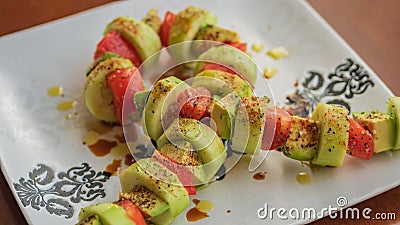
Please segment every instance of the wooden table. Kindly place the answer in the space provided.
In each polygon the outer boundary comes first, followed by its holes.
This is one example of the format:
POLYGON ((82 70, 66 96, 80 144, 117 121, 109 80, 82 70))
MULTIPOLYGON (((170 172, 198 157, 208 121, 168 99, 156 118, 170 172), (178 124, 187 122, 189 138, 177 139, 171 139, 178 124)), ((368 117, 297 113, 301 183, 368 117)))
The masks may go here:
MULTIPOLYGON (((363 0, 308 0, 317 10, 360 55, 393 91, 396 95, 400 95, 400 81, 398 77, 400 72, 400 0, 383 0, 379 1, 363 0)), ((6 34, 49 21, 109 2, 112 0, 88 0, 78 1, 64 0, 14 0, 12 1, 2 1, 0 8, 0 35, 6 34)), ((389 221, 379 220, 334 220, 327 218, 314 222, 314 224, 392 224, 400 221, 400 186, 382 194, 356 205, 361 209, 368 207, 373 208, 374 212, 395 212, 397 219, 389 221)), ((2 174, 0 173, 0 219, 2 224, 13 225, 27 224, 2 174)))

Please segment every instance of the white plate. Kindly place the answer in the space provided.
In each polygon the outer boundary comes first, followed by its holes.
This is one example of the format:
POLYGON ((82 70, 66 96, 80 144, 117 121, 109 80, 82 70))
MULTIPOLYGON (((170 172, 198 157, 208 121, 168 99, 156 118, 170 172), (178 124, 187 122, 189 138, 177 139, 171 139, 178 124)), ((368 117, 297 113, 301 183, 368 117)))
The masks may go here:
MULTIPOLYGON (((87 175, 92 171, 102 171, 114 156, 96 157, 82 144, 82 136, 86 132, 84 122, 90 117, 81 102, 81 92, 85 77, 85 70, 91 62, 96 43, 100 40, 104 26, 115 17, 127 14, 140 19, 151 7, 158 8, 162 16, 167 9, 176 12, 191 4, 208 9, 218 16, 220 25, 237 30, 248 44, 261 41, 268 47, 286 46, 291 56, 276 62, 262 53, 253 55, 260 67, 275 66, 279 71, 278 75, 270 81, 277 101, 284 102, 286 94, 295 93, 294 80, 300 80, 299 90, 311 70, 320 74, 324 80, 322 88, 312 91, 317 98, 335 79, 343 81, 343 77, 328 79, 328 74, 335 72, 335 68, 342 69, 345 78, 352 78, 352 84, 365 83, 365 91, 356 91, 344 82, 336 84, 335 91, 346 86, 345 92, 335 97, 322 97, 320 101, 327 102, 334 98, 346 101, 353 111, 377 109, 384 110, 387 97, 393 94, 368 67, 305 1, 277 0, 244 1, 165 1, 141 1, 137 0, 110 4, 69 17, 0 38, 0 113, 1 167, 27 220, 32 224, 75 224, 79 208, 93 203, 116 200, 119 189, 118 179, 114 176, 107 180, 100 174, 87 175), (66 121, 65 114, 54 109, 61 98, 48 98, 46 91, 52 85, 62 85, 66 93, 65 100, 74 99, 80 102, 76 111, 80 113, 79 118, 66 121), (91 195, 86 191, 89 184, 99 184, 95 188, 96 192, 91 195), (368 75, 361 81, 354 80, 357 71, 368 75), (352 61, 350 69, 340 65, 346 63, 352 61), (361 69, 357 70, 357 65, 362 65, 361 69), (81 165, 87 162, 88 168, 81 165), (86 174, 88 180, 82 180, 86 174)), ((267 203, 269 207, 290 209, 294 207, 300 209, 313 207, 318 211, 329 206, 337 207, 336 199, 343 195, 351 205, 376 195, 399 184, 398 164, 400 157, 400 152, 388 152, 376 155, 369 161, 348 157, 341 168, 325 168, 314 172, 296 161, 288 159, 274 151, 258 170, 268 172, 265 180, 257 181, 252 178, 253 173, 248 172, 246 163, 241 163, 230 172, 223 181, 214 183, 204 190, 199 191, 197 198, 210 200, 216 205, 209 218, 202 220, 198 224, 266 224, 257 217, 257 210, 267 203), (296 175, 303 171, 312 174, 312 184, 302 186, 296 182, 296 175)), ((308 220, 281 220, 275 215, 270 224, 304 223, 308 220)), ((186 224, 184 212, 173 224, 186 224)))

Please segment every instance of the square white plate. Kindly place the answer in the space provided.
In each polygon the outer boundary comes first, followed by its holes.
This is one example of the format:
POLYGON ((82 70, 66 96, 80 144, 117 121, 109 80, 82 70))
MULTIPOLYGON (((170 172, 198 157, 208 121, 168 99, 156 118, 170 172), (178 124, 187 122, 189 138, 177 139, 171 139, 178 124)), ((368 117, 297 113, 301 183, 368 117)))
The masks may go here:
MULTIPOLYGON (((218 16, 220 26, 237 30, 247 43, 263 42, 267 48, 284 45, 291 54, 288 58, 276 61, 266 56, 265 52, 252 54, 261 69, 267 66, 277 66, 279 73, 270 81, 276 101, 284 103, 286 95, 307 89, 302 83, 314 74, 313 84, 317 83, 318 76, 324 81, 319 89, 311 91, 313 98, 328 102, 334 99, 346 102, 352 111, 385 110, 385 100, 393 94, 355 53, 321 18, 305 1, 280 0, 234 1, 189 0, 185 1, 164 0, 144 1, 135 0, 110 4, 49 23, 0 38, 0 152, 2 169, 29 224, 75 224, 80 208, 93 203, 116 200, 120 189, 118 180, 114 175, 108 180, 100 173, 115 156, 95 157, 82 143, 82 137, 86 132, 85 121, 91 118, 82 102, 81 93, 85 78, 85 71, 90 63, 97 43, 101 39, 104 26, 117 16, 127 15, 140 19, 151 8, 157 8, 162 17, 166 10, 177 12, 190 5, 206 8, 218 16), (71 113, 76 111, 80 114, 69 121, 65 119, 66 113, 57 111, 54 106, 62 100, 76 100, 80 103, 71 113), (65 91, 65 98, 49 98, 46 90, 53 85, 62 85, 65 91), (293 86, 297 79, 300 86, 293 86), (329 78, 329 73, 338 75, 329 78)), ((318 213, 322 208, 338 206, 336 201, 339 196, 346 196, 348 206, 374 196, 399 184, 398 164, 400 159, 400 152, 386 152, 375 156, 368 161, 347 157, 342 168, 323 168, 314 172, 296 161, 288 159, 277 152, 272 152, 257 171, 267 171, 266 180, 257 181, 252 178, 254 172, 248 171, 246 162, 239 163, 224 179, 198 192, 197 198, 211 200, 216 207, 210 213, 210 217, 200 221, 199 224, 263 224, 267 222, 257 217, 257 210, 267 203, 269 207, 291 209, 314 208, 318 213), (300 172, 309 172, 313 181, 308 185, 302 185, 296 182, 296 175, 300 172)), ((304 223, 310 220, 279 219, 276 214, 270 224, 304 223)), ((173 224, 186 224, 184 212, 173 224)))

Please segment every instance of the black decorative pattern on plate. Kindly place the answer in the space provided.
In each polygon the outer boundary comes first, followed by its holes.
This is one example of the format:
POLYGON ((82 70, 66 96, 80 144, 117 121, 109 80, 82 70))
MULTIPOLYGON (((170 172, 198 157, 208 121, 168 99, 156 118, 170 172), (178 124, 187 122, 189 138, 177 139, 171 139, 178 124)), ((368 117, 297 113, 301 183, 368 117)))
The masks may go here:
POLYGON ((313 71, 309 71, 303 81, 297 84, 296 92, 287 96, 286 106, 284 108, 294 115, 305 117, 311 113, 319 102, 324 102, 324 103, 341 105, 351 110, 349 103, 346 100, 365 93, 369 87, 373 87, 374 83, 370 78, 370 76, 366 70, 360 65, 356 63, 352 59, 348 58, 344 63, 339 65, 335 68, 333 73, 328 74, 326 78, 320 73, 313 71))
POLYGON ((38 211, 44 208, 51 214, 54 214, 58 216, 63 216, 68 219, 72 217, 74 213, 74 209, 71 203, 78 203, 82 201, 91 201, 99 197, 103 199, 106 195, 103 185, 109 178, 111 174, 104 172, 96 172, 86 163, 82 163, 81 166, 73 167, 66 172, 59 172, 56 179, 53 169, 44 164, 38 164, 34 170, 28 174, 28 179, 20 178, 18 183, 14 183, 13 185, 19 199, 24 207, 29 207, 29 206, 38 211))

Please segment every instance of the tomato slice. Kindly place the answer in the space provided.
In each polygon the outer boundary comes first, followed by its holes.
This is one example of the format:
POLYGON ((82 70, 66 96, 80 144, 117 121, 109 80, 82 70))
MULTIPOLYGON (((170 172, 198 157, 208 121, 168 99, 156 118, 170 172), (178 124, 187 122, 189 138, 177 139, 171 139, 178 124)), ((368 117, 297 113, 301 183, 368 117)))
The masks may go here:
POLYGON ((152 159, 153 159, 161 163, 170 170, 177 175, 182 184, 183 184, 189 195, 196 195, 196 188, 193 181, 191 174, 187 168, 181 165, 180 165, 174 160, 166 155, 161 154, 158 150, 153 151, 152 159))
POLYGON ((134 103, 133 99, 135 93, 144 90, 144 83, 142 78, 136 67, 129 67, 131 68, 118 69, 113 71, 107 75, 107 83, 113 94, 113 103, 115 112, 121 124, 125 124, 129 119, 126 115, 124 119, 122 114, 123 108, 124 98, 129 98, 125 101, 127 102, 125 112, 130 112, 125 115, 137 112, 134 103), (131 85, 128 87, 129 83, 131 85))
POLYGON ((362 126, 352 119, 350 119, 349 141, 348 142, 347 154, 360 158, 368 160, 369 159, 370 159, 373 154, 374 150, 374 145, 373 138, 369 131, 362 127, 362 126))
POLYGON ((180 117, 194 119, 199 120, 205 116, 211 104, 211 94, 207 88, 203 87, 198 87, 196 88, 188 89, 183 92, 179 94, 177 99, 178 107, 180 110, 180 117))
POLYGON ((283 145, 286 141, 290 133, 291 121, 291 117, 289 113, 281 108, 276 107, 267 109, 265 127, 264 131, 261 145, 261 149, 266 150, 271 150, 276 149, 283 145), (273 129, 275 125, 275 130, 273 129))
POLYGON ((244 80, 249 84, 252 89, 253 91, 254 89, 254 87, 245 76, 242 76, 242 75, 235 72, 235 71, 228 67, 220 64, 212 63, 204 63, 203 70, 218 70, 220 71, 229 73, 238 75, 238 76, 244 80))
POLYGON ((225 44, 231 45, 231 46, 236 48, 244 52, 248 51, 247 50, 247 43, 243 42, 225 42, 225 44))
POLYGON ((103 38, 97 45, 96 51, 94 55, 94 59, 96 60, 100 57, 105 53, 108 52, 112 52, 130 60, 136 67, 139 67, 141 63, 141 60, 139 55, 136 50, 131 44, 131 43, 124 38, 118 31, 112 30, 103 37, 103 38))
POLYGON ((163 22, 160 28, 159 33, 160 39, 163 46, 168 46, 168 43, 169 33, 175 19, 176 15, 173 13, 169 11, 167 11, 163 22))
POLYGON ((146 223, 142 213, 140 209, 134 204, 129 200, 121 200, 123 201, 118 201, 116 204, 124 208, 125 211, 127 216, 137 225, 146 225, 146 223))

